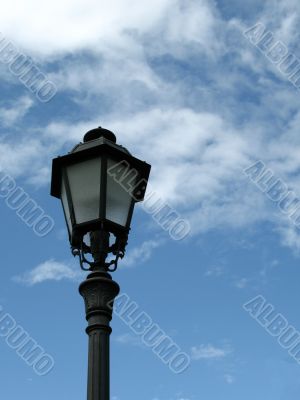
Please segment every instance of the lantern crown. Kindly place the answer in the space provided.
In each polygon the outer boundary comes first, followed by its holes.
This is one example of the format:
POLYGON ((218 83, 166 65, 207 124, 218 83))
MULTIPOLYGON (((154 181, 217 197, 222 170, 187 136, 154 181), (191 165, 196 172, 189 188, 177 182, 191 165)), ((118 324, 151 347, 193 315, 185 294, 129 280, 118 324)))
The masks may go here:
POLYGON ((109 140, 114 143, 116 143, 116 137, 114 133, 109 130, 106 129, 101 127, 98 127, 87 132, 84 137, 84 142, 87 142, 98 139, 102 137, 103 137, 108 140, 109 140))

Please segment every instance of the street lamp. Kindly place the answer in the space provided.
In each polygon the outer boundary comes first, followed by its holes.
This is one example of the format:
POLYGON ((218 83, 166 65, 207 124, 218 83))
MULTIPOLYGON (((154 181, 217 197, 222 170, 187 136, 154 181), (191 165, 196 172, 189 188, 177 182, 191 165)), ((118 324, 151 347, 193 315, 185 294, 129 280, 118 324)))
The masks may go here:
POLYGON ((85 301, 86 315, 88 326, 86 331, 89 336, 88 394, 87 400, 109 400, 109 338, 111 331, 110 324, 114 299, 119 294, 119 285, 113 281, 109 273, 116 270, 119 259, 124 257, 135 203, 143 201, 151 168, 150 165, 132 156, 128 150, 116 143, 116 136, 110 131, 100 127, 87 132, 82 143, 78 144, 69 154, 54 159, 52 169, 51 196, 61 199, 69 235, 73 255, 79 256, 80 265, 83 270, 91 272, 80 286, 79 290, 85 301))

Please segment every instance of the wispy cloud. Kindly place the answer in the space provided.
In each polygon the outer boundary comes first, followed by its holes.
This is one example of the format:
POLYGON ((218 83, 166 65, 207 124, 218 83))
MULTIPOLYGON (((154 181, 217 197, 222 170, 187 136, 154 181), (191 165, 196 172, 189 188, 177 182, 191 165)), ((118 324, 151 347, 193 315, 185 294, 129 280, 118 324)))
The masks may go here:
POLYGON ((249 279, 245 278, 242 278, 234 282, 234 286, 239 289, 244 289, 247 285, 249 283, 249 279))
POLYGON ((224 275, 225 273, 225 267, 220 265, 213 265, 215 266, 211 266, 205 271, 204 276, 207 277, 220 277, 224 275))
POLYGON ((115 336, 114 339, 117 343, 124 345, 128 345, 138 347, 145 347, 140 339, 141 338, 129 333, 125 333, 118 336, 115 336))
POLYGON ((9 107, 0 107, 0 124, 4 126, 5 127, 9 127, 14 124, 20 121, 27 113, 33 105, 33 101, 30 97, 26 96, 24 96, 14 101, 14 103, 9 107))
MULTIPOLYGON (((172 398, 172 400, 174 399, 175 400, 190 400, 190 398, 179 396, 174 397, 176 398, 172 398)), ((151 400, 162 400, 158 397, 155 397, 151 400)))
POLYGON ((21 275, 13 277, 13 281, 29 286, 33 286, 42 283, 46 281, 57 281, 66 280, 75 281, 79 280, 85 276, 80 270, 78 266, 78 268, 73 267, 73 266, 52 260, 49 260, 39 265, 32 270, 25 273, 21 275))
POLYGON ((231 384, 232 384, 236 381, 235 380, 234 376, 233 376, 229 374, 225 374, 224 377, 224 378, 226 382, 226 383, 231 384))
MULTIPOLYGON (((108 1, 99 3, 85 13, 85 18, 78 18, 85 4, 83 0, 61 3, 55 0, 45 6, 45 11, 38 21, 29 13, 6 4, 0 20, 3 31, 22 48, 51 68, 51 79, 58 84, 62 95, 72 92, 67 106, 81 105, 85 119, 75 121, 64 115, 47 123, 42 121, 39 126, 30 126, 25 139, 20 132, 19 145, 5 140, 0 144, 0 162, 15 173, 22 174, 35 185, 49 182, 49 169, 45 168, 45 161, 82 138, 85 131, 101 123, 120 134, 120 143, 126 144, 136 154, 156 166, 151 175, 152 183, 156 191, 190 221, 194 235, 216 228, 241 228, 263 221, 276 223, 284 245, 300 248, 299 234, 283 226, 283 222, 265 202, 261 195, 245 182, 242 171, 253 157, 261 157, 295 188, 299 187, 299 146, 300 102, 298 93, 286 88, 284 81, 270 77, 270 67, 247 42, 242 33, 246 26, 238 17, 231 20, 223 18, 215 1, 154 0, 153 4, 132 0, 129 8, 123 0, 116 0, 113 7, 108 1), (59 7, 61 31, 53 33, 49 26, 59 7), (183 79, 183 70, 189 71, 189 79, 183 79), (183 131, 188 140, 182 140, 183 131), (19 29, 11 28, 17 24, 19 29)), ((299 2, 274 0, 263 6, 257 16, 284 41, 298 46, 296 33, 298 23, 291 9, 300 10, 299 2)), ((19 115, 10 107, 3 109, 4 120, 11 123, 27 108, 21 103, 19 115)), ((31 9, 38 4, 38 0, 30 0, 31 9)))
MULTIPOLYGON (((186 7, 182 6, 181 1, 167 0, 153 0, 151 7, 147 3, 136 0, 131 0, 130 3, 119 0, 113 2, 94 2, 92 7, 85 9, 85 0, 78 0, 74 2, 54 0, 44 5, 44 13, 40 13, 40 21, 37 21, 29 11, 6 4, 3 11, 4 16, 0 15, 0 22, 2 29, 11 38, 16 41, 24 48, 45 56, 55 55, 60 52, 75 52, 87 47, 110 51, 109 44, 118 43, 120 47, 133 45, 128 32, 135 32, 140 35, 151 33, 155 28, 161 35, 161 42, 164 38, 169 45, 179 44, 188 44, 191 40, 208 49, 217 46, 214 40, 214 30, 216 18, 213 7, 209 1, 183 3, 186 7), (56 17, 59 8, 59 23, 60 29, 56 32, 51 32, 51 23, 56 17), (81 17, 83 8, 85 11, 84 18, 81 17), (19 30, 13 29, 17 25, 19 30), (41 30, 41 24, 45 28, 41 30)), ((30 9, 38 9, 39 4, 38 0, 29 0, 30 9)))
POLYGON ((144 242, 139 246, 131 250, 130 250, 120 265, 120 267, 126 267, 130 268, 135 267, 142 263, 147 261, 151 256, 153 251, 164 243, 163 240, 149 240, 144 242))
POLYGON ((194 360, 215 360, 224 358, 230 354, 232 353, 232 349, 228 346, 224 347, 216 347, 210 344, 206 345, 202 344, 199 346, 195 346, 191 348, 191 358, 194 360))
MULTIPOLYGON (((75 281, 79 281, 85 278, 86 274, 81 271, 79 265, 61 262, 51 259, 40 264, 36 267, 18 276, 14 276, 12 279, 16 282, 29 286, 33 286, 48 281, 60 281, 64 280, 75 281)), ((122 264, 123 267, 132 267, 137 266, 141 263, 147 261, 151 256, 153 250, 162 244, 162 241, 149 240, 145 242, 139 247, 134 249, 127 255, 122 264)), ((120 342, 123 340, 130 339, 125 337, 119 338, 120 342)))

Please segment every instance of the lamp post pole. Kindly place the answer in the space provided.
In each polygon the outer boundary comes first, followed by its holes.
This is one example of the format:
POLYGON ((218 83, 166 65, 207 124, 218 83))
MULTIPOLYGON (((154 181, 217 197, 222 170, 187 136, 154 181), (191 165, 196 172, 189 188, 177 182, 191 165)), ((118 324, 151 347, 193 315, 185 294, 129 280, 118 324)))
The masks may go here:
POLYGON ((85 302, 86 316, 88 323, 86 331, 89 337, 88 382, 88 391, 87 400, 109 400, 110 396, 110 347, 109 343, 111 331, 110 322, 112 318, 114 300, 120 292, 119 285, 113 281, 109 272, 113 272, 117 269, 118 261, 124 257, 125 253, 135 204, 144 200, 145 194, 150 172, 151 166, 145 162, 136 158, 124 147, 118 144, 114 133, 106 129, 99 127, 86 133, 82 142, 76 145, 71 152, 60 157, 53 159, 52 168, 51 195, 61 200, 69 235, 69 239, 73 255, 79 257, 80 266, 82 270, 90 272, 86 280, 79 286, 79 291, 85 302), (90 234, 90 245, 86 243, 86 234, 90 234), (109 253, 112 257, 111 261, 106 262, 109 253), (92 254, 93 261, 86 254, 92 254))
POLYGON ((105 260, 107 253, 105 255, 105 248, 107 244, 107 238, 110 234, 104 235, 99 232, 93 232, 91 235, 91 247, 96 249, 93 255, 95 261, 92 272, 80 286, 79 291, 85 302, 86 316, 88 323, 86 331, 89 337, 88 368, 88 379, 87 400, 110 400, 110 335, 112 331, 110 326, 110 322, 112 318, 113 306, 114 300, 119 293, 119 286, 116 282, 112 280, 111 276, 105 269, 105 260), (97 239, 103 240, 96 247, 97 239))

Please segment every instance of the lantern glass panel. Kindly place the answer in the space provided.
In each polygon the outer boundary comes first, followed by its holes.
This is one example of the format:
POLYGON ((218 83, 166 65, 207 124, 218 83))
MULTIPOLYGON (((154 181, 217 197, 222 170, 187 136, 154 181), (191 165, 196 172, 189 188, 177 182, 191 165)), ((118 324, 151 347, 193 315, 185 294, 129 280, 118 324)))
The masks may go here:
POLYGON ((100 202, 101 158, 95 158, 71 165, 67 167, 67 172, 74 211, 75 214, 76 224, 85 223, 99 218, 100 202))
POLYGON ((72 227, 70 211, 67 196, 65 184, 64 180, 62 183, 61 194, 61 199, 63 206, 64 211, 67 224, 69 231, 70 235, 72 232, 72 227))
MULTIPOLYGON (((126 227, 133 200, 134 201, 132 196, 136 179, 136 174, 134 170, 129 174, 128 169, 125 165, 120 164, 120 166, 116 167, 118 173, 116 177, 109 174, 107 174, 107 198, 106 219, 111 221, 124 227, 126 227)), ((120 163, 111 159, 108 159, 108 170, 120 163)))

